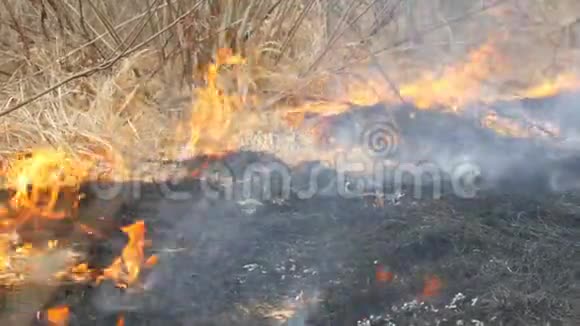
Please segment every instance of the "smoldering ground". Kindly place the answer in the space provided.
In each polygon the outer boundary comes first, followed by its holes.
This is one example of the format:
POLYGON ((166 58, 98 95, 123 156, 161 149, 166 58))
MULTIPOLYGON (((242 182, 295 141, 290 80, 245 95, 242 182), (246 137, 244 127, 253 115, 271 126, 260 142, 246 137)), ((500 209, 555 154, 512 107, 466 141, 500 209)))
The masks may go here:
MULTIPOLYGON (((409 193, 392 201, 365 191, 361 196, 343 197, 336 189, 337 171, 312 161, 292 167, 269 153, 238 152, 223 157, 215 167, 225 168, 241 186, 232 188, 234 197, 208 197, 202 179, 182 180, 171 189, 190 194, 186 201, 168 198, 157 184, 141 185, 141 195, 125 208, 125 216, 138 216, 146 220, 160 263, 144 277, 145 291, 124 291, 106 285, 89 293, 73 307, 78 319, 87 325, 111 322, 122 312, 129 323, 219 325, 225 324, 269 325, 282 321, 304 325, 352 325, 370 315, 377 317, 371 325, 386 325, 395 320, 402 324, 437 319, 446 319, 453 324, 460 320, 512 321, 563 320, 573 312, 573 288, 565 286, 574 282, 574 264, 577 247, 579 200, 566 190, 574 190, 578 171, 575 151, 553 139, 543 140, 502 136, 477 124, 469 117, 415 110, 411 107, 401 107, 393 114, 398 131, 396 149, 388 153, 388 159, 410 163, 433 162, 441 170, 451 170, 456 162, 469 162, 481 172, 479 191, 475 197, 467 199, 455 195, 451 188, 444 188, 441 198, 413 198, 413 179, 401 189, 409 193), (401 310, 390 310, 414 299, 421 293, 422 276, 435 273, 445 280, 445 286, 436 298, 425 298, 434 309, 415 311, 414 318, 401 310), (279 173, 284 166, 293 181, 289 198, 282 197, 280 173, 264 174, 250 187, 242 188, 248 170, 271 167, 279 173), (445 308, 459 291, 482 305, 465 305, 461 311, 445 308), (382 284, 373 278, 377 264, 387 266, 397 278, 392 284, 382 284), (311 183, 312 169, 320 169, 315 182, 322 191, 301 199, 296 190, 311 183), (265 196, 262 182, 269 182, 270 196, 265 196), (533 287, 530 282, 537 278, 545 280, 533 287), (553 182, 556 174, 566 183, 553 182)), ((335 117, 326 133, 344 143, 329 143, 324 146, 360 146, 360 126, 384 116, 385 106, 355 109, 335 117)), ((574 135, 574 130, 570 124, 563 134, 574 135)), ((431 185, 427 177, 424 186, 428 195, 431 185)), ((212 190, 224 190, 219 181, 212 190)), ((197 167, 201 163, 191 162, 184 166, 197 167)))

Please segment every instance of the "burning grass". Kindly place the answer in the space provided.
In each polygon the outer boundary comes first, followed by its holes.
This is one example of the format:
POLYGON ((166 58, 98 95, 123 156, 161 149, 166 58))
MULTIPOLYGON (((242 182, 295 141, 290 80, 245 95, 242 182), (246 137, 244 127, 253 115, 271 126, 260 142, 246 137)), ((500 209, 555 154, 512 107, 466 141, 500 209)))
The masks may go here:
MULTIPOLYGON (((324 119, 361 106, 384 105, 388 109, 407 103, 418 109, 469 115, 472 108, 485 108, 477 123, 507 137, 560 137, 560 129, 525 116, 507 117, 491 108, 496 102, 530 98, 544 98, 580 90, 580 80, 573 68, 577 53, 574 30, 579 18, 569 15, 577 5, 573 0, 551 5, 539 0, 530 0, 527 8, 521 8, 518 1, 502 1, 481 7, 457 4, 432 8, 426 3, 408 9, 405 1, 234 1, 230 0, 198 1, 174 0, 131 1, 121 6, 118 1, 45 1, 3 0, 0 16, 0 115, 3 131, 0 146, 8 195, 0 211, 0 284, 12 284, 40 275, 33 271, 47 259, 59 262, 58 267, 43 267, 49 274, 79 282, 110 280, 120 287, 137 285, 142 269, 155 265, 156 256, 146 257, 145 223, 141 220, 120 228, 128 243, 111 265, 101 270, 82 262, 82 255, 68 250, 71 243, 50 231, 44 238, 37 235, 67 222, 84 235, 98 233, 77 215, 83 196, 81 184, 88 181, 126 181, 144 177, 127 173, 146 161, 179 160, 203 155, 214 159, 240 149, 243 136, 256 132, 297 134, 310 140, 298 155, 278 148, 271 150, 294 163, 329 156, 317 146, 325 130, 324 119), (314 115, 324 123, 314 126, 303 123, 314 115), (484 34, 472 32, 494 23, 497 29, 485 27, 484 34), (519 28, 529 28, 528 32, 513 33, 519 28), (95 174, 104 162, 108 168, 95 174), (568 42, 560 46, 561 37, 568 42)), ((442 286, 436 277, 428 277, 423 295, 432 297, 442 286)), ((64 310, 56 307, 48 319, 64 318, 64 310)), ((387 271, 381 278, 392 279, 387 271)))
MULTIPOLYGON (((94 233, 91 227, 85 225, 79 216, 79 207, 84 194, 81 190, 82 183, 102 181, 93 179, 97 163, 95 159, 76 157, 62 150, 40 149, 31 153, 17 155, 9 160, 4 172, 5 186, 8 190, 7 206, 2 215, 2 234, 0 277, 4 285, 17 283, 40 282, 57 282, 62 279, 67 278, 80 281, 83 275, 91 277, 92 272, 86 264, 77 265, 84 258, 82 253, 72 250, 76 241, 71 235, 70 224, 78 232, 91 235, 94 233)), ((124 263, 120 261, 104 271, 104 276, 119 279, 124 269, 123 264, 128 264, 129 282, 133 283, 139 275, 139 269, 143 263, 144 223, 137 223, 133 226, 127 226, 121 229, 129 234, 129 242, 124 253, 124 263)))
POLYGON ((308 52, 296 51, 304 44, 316 45, 322 35, 303 33, 320 18, 319 5, 312 2, 306 9, 297 3, 281 3, 274 1, 252 1, 241 3, 233 1, 178 1, 139 3, 118 9, 115 2, 103 1, 83 5, 65 1, 37 4, 32 1, 5 1, 2 22, 4 61, 0 63, 2 73, 0 99, 5 110, 45 93, 27 105, 4 117, 3 153, 27 149, 39 143, 68 147, 78 151, 90 152, 108 146, 143 159, 158 159, 163 157, 168 144, 174 146, 175 136, 173 131, 190 108, 191 83, 202 87, 208 66, 219 48, 231 48, 247 57, 252 68, 252 79, 233 86, 238 91, 267 84, 271 91, 281 91, 290 85, 286 76, 299 75, 301 67, 295 63, 308 61, 308 52), (309 18, 303 23, 297 22, 302 15, 309 18))
MULTIPOLYGON (((443 6, 437 9, 441 18, 425 16, 419 26, 409 26, 410 19, 430 8, 418 6, 413 13, 397 0, 368 4, 362 1, 338 2, 333 5, 314 0, 305 2, 251 1, 240 3, 233 1, 156 1, 117 8, 114 2, 105 0, 87 4, 59 1, 48 3, 8 0, 3 3, 2 48, 5 58, 0 64, 0 102, 6 110, 24 105, 4 117, 4 136, 0 150, 5 154, 42 145, 58 146, 85 153, 113 149, 132 161, 174 159, 184 153, 228 151, 233 146, 222 139, 236 137, 226 133, 241 120, 247 129, 289 128, 280 121, 272 123, 265 110, 277 104, 296 117, 296 112, 322 112, 330 114, 349 109, 349 105, 369 105, 379 102, 398 103, 401 99, 424 109, 436 107, 457 111, 474 102, 492 102, 509 94, 522 97, 542 97, 577 89, 579 84, 574 72, 561 67, 548 74, 525 75, 521 65, 504 60, 504 55, 511 59, 514 50, 504 50, 502 43, 540 46, 554 40, 553 29, 562 28, 572 34, 575 20, 567 16, 557 23, 546 17, 534 22, 535 33, 505 38, 506 32, 492 30, 482 39, 478 33, 469 42, 482 45, 465 56, 450 50, 450 56, 434 56, 447 61, 440 72, 420 57, 425 50, 440 54, 440 47, 407 49, 403 55, 378 50, 382 46, 415 44, 406 34, 410 29, 426 27, 426 40, 440 41, 465 35, 452 28, 475 29, 499 19, 509 29, 510 19, 516 22, 525 12, 510 2, 485 8, 469 8, 463 14, 475 12, 473 19, 458 19, 457 27, 429 29, 425 24, 456 15, 461 18, 461 10, 443 6), (336 74, 336 68, 360 59, 379 60, 387 74, 354 79, 336 74), (227 49, 244 58, 245 64, 235 73, 217 74, 227 49), (505 86, 492 84, 499 80, 525 84, 496 95, 505 86), (209 116, 207 107, 221 109, 209 116), (214 88, 219 88, 223 96, 215 96, 214 88), (201 134, 207 135, 208 141, 199 140, 201 134), (387 35, 387 40, 379 39, 378 34, 387 35), (410 58, 414 67, 403 62, 410 58), (233 114, 243 107, 242 114, 233 114), (192 95, 191 84, 197 88, 192 95), (486 43, 486 37, 495 41, 486 43)), ((536 13, 543 10, 564 16, 566 4, 547 6, 541 1, 530 1, 528 11, 536 13)), ((555 65, 574 59, 573 52, 568 48, 558 53, 555 65)))

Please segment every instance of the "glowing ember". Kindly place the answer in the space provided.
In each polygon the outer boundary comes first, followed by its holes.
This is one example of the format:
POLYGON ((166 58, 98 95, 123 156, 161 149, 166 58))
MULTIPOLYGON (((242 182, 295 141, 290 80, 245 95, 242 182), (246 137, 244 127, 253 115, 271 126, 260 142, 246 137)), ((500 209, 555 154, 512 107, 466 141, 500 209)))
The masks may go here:
POLYGON ((116 325, 117 326, 124 326, 125 324, 125 319, 123 315, 120 315, 117 320, 116 325))
POLYGON ((385 267, 386 266, 380 265, 376 267, 375 277, 378 282, 384 283, 388 283, 392 282, 394 278, 394 274, 385 267))
POLYGON ((441 291, 443 286, 443 282, 440 278, 436 276, 430 275, 425 278, 423 290, 422 295, 425 297, 431 297, 439 295, 441 291))

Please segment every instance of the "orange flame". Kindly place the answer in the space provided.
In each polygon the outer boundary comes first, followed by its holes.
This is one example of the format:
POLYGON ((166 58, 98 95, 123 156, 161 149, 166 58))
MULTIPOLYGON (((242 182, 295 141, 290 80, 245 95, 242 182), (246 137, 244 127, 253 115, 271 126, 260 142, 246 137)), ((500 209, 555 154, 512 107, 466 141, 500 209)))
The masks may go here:
POLYGON ((123 315, 120 315, 117 320, 116 325, 117 326, 125 326, 125 319, 123 315))
POLYGON ((215 63, 209 64, 206 74, 206 87, 195 89, 193 96, 194 101, 192 107, 188 130, 190 134, 187 148, 189 155, 206 154, 217 154, 226 152, 232 150, 235 145, 229 134, 234 112, 246 105, 248 98, 239 94, 231 94, 219 87, 217 81, 220 68, 223 66, 241 65, 245 63, 245 59, 238 55, 234 55, 231 49, 220 49, 217 54, 215 63))
POLYGON ((576 75, 569 73, 565 73, 557 76, 553 79, 544 80, 539 84, 531 87, 521 92, 520 96, 524 98, 544 98, 551 97, 563 92, 567 92, 580 90, 580 79, 576 75))
MULTIPOLYGON (((564 92, 580 91, 580 77, 572 73, 563 73, 551 78, 545 78, 529 87, 518 90, 511 89, 510 93, 502 93, 500 88, 487 86, 495 82, 508 82, 510 68, 507 64, 506 59, 495 46, 496 41, 490 40, 469 53, 465 61, 445 67, 441 73, 425 72, 417 79, 401 83, 393 83, 393 86, 381 76, 372 76, 364 80, 348 80, 341 96, 337 98, 305 103, 299 106, 284 108, 283 117, 290 127, 302 127, 306 116, 310 114, 324 117, 338 114, 352 109, 357 105, 370 106, 382 103, 387 104, 398 104, 401 100, 413 104, 417 109, 448 111, 455 113, 461 113, 472 104, 481 103, 489 104, 497 101, 514 100, 525 98, 545 98, 564 92)), ((493 112, 489 112, 481 121, 482 126, 489 128, 500 134, 513 137, 549 136, 556 136, 560 133, 556 128, 544 126, 528 121, 532 125, 532 130, 518 122, 498 116, 493 112)))
POLYGON ((482 95, 482 81, 487 79, 493 75, 501 66, 501 58, 495 49, 492 42, 489 42, 469 54, 468 60, 461 64, 447 67, 439 77, 431 73, 426 73, 420 80, 407 84, 401 86, 399 91, 402 97, 411 102, 419 109, 426 109, 438 106, 451 108, 455 111, 469 103, 481 99, 482 95))
POLYGON ((59 306, 48 309, 46 318, 48 322, 55 326, 67 326, 70 318, 70 310, 68 306, 64 305, 60 306, 59 306))
POLYGON ((285 118, 293 127, 298 125, 303 121, 305 113, 313 113, 324 116, 338 114, 351 109, 353 105, 364 106, 370 106, 382 103, 396 103, 402 100, 412 103, 419 109, 428 109, 435 108, 444 109, 451 108, 454 112, 467 104, 481 99, 484 87, 482 81, 492 76, 502 65, 502 58, 494 48, 494 44, 490 41, 470 53, 466 61, 458 64, 446 67, 442 73, 425 72, 419 79, 400 85, 397 90, 399 94, 394 93, 395 88, 389 87, 388 83, 380 76, 375 76, 364 81, 356 80, 347 82, 344 91, 344 95, 335 101, 321 101, 317 103, 307 103, 301 106, 286 110, 285 118))
POLYGON ((144 257, 144 248, 146 244, 145 235, 145 222, 141 220, 120 229, 127 235, 129 239, 127 244, 123 250, 121 256, 115 259, 111 265, 103 271, 103 275, 98 281, 105 279, 110 279, 115 281, 119 287, 125 287, 133 285, 138 280, 142 267, 153 265, 156 261, 155 255, 145 260, 144 257))
MULTIPOLYGON (((77 194, 81 183, 87 179, 93 162, 77 159, 63 151, 48 149, 40 149, 32 152, 29 157, 19 157, 13 161, 7 173, 7 188, 14 189, 15 193, 10 200, 10 204, 13 209, 23 212, 20 223, 24 221, 33 215, 49 219, 61 219, 67 216, 67 211, 57 210, 57 202, 61 191, 65 188, 69 188, 69 194, 77 194)), ((79 198, 73 198, 73 209, 79 198)))

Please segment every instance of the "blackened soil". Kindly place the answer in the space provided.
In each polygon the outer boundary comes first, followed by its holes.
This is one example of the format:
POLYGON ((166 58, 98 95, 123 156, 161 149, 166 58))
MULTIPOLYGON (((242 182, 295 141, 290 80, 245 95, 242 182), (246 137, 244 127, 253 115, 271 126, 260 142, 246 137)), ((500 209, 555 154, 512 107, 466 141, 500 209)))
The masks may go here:
MULTIPOLYGON (((183 181, 173 187, 189 196, 169 199, 158 185, 142 184, 138 198, 126 206, 118 220, 125 225, 139 218, 146 221, 153 245, 148 252, 159 256, 159 262, 152 270, 143 272, 143 289, 120 290, 109 284, 93 287, 74 286, 61 291, 48 305, 67 304, 71 307, 74 325, 114 325, 120 314, 125 317, 126 325, 370 325, 547 325, 578 325, 580 309, 580 197, 577 193, 578 156, 554 150, 543 142, 498 137, 462 118, 417 111, 412 117, 403 109, 396 120, 405 144, 416 144, 398 153, 396 158, 412 162, 423 160, 421 152, 442 166, 459 153, 464 153, 480 165, 493 181, 486 190, 473 199, 462 199, 448 192, 440 198, 415 198, 408 188, 402 196, 388 196, 382 199, 367 195, 348 199, 337 194, 338 185, 316 196, 301 200, 294 192, 284 200, 242 195, 244 187, 237 184, 230 198, 210 198, 199 180, 183 181), (550 184, 555 172, 561 172, 556 189, 550 184)), ((248 164, 262 160, 272 163, 277 159, 260 154, 238 153, 224 159, 226 169, 233 174, 232 182, 247 182, 240 176, 248 164)), ((118 255, 126 240, 118 231, 94 250, 94 263, 105 265, 118 255)), ((352 139, 372 114, 356 118, 336 117, 356 122, 346 139, 352 139)), ((317 182, 332 183, 333 171, 324 171, 317 182)), ((316 163, 293 169, 291 173, 309 171, 316 163)), ((339 132, 349 129, 341 125, 339 132)))
MULTIPOLYGON (((136 219, 145 219, 153 245, 149 252, 160 256, 159 264, 143 275, 144 289, 120 290, 106 283, 98 287, 75 286, 62 290, 49 305, 66 303, 72 307, 72 325, 114 325, 119 315, 123 315, 127 325, 358 325, 456 325, 459 320, 467 324, 481 321, 488 325, 542 325, 549 321, 576 326, 579 305, 580 198, 571 194, 543 195, 538 199, 531 196, 485 193, 474 199, 466 200, 447 195, 442 198, 417 200, 408 195, 396 200, 381 201, 369 196, 347 199, 336 196, 319 196, 305 200, 291 198, 283 201, 210 199, 203 197, 198 180, 179 184, 180 189, 191 193, 191 197, 185 200, 164 199, 156 185, 144 185, 141 199, 125 207, 121 220, 128 223, 136 219), (441 279, 441 288, 425 295, 425 279, 441 279), (394 280, 383 282, 376 278, 378 269, 394 273, 394 280)), ((104 265, 119 253, 125 240, 120 233, 103 244, 95 257, 104 265)))

